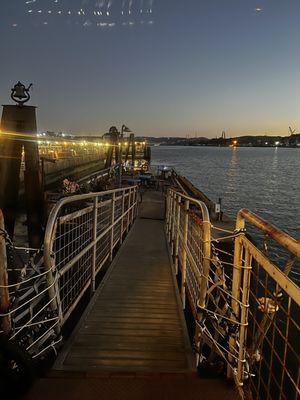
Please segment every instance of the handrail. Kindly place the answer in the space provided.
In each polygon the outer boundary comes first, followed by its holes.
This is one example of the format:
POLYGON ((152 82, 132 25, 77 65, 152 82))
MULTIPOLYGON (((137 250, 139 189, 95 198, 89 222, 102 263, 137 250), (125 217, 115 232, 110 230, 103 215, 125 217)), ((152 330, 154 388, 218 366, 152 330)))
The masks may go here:
POLYGON ((52 209, 49 216, 48 221, 45 232, 44 245, 44 256, 45 268, 51 269, 51 251, 50 246, 56 219, 60 210, 64 205, 75 202, 89 199, 93 199, 98 197, 108 195, 110 194, 123 192, 130 189, 135 189, 138 187, 136 186, 130 186, 123 188, 114 189, 102 192, 95 192, 86 194, 76 195, 64 198, 59 200, 52 209))
MULTIPOLYGON (((294 321, 294 316, 291 310, 291 303, 300 306, 300 288, 276 265, 251 242, 245 235, 244 230, 246 221, 254 226, 267 235, 296 257, 300 258, 300 242, 291 237, 249 210, 244 208, 238 212, 236 222, 236 234, 234 248, 234 265, 232 291, 232 300, 231 304, 234 318, 238 317, 241 323, 239 335, 239 344, 237 348, 236 337, 232 335, 229 341, 230 348, 238 350, 239 356, 236 378, 239 385, 243 385, 245 379, 246 369, 246 358, 249 362, 250 371, 256 379, 264 381, 264 376, 253 360, 253 353, 256 353, 260 359, 267 351, 272 358, 278 350, 279 343, 274 340, 275 335, 282 337, 285 343, 292 351, 296 350, 293 336, 289 332, 289 326, 294 324, 294 336, 299 331, 299 327, 294 321), (275 322, 277 313, 286 314, 286 322, 279 324, 275 322), (272 328, 273 341, 267 339, 267 333, 272 328), (251 346, 247 345, 247 336, 251 342, 251 346), (275 290, 272 281, 276 285, 275 290), (263 280, 263 276, 268 277, 263 280)), ((288 373, 291 379, 290 385, 292 391, 298 386, 293 383, 293 375, 286 362, 287 356, 284 352, 282 362, 278 366, 279 370, 283 364, 281 375, 288 373)), ((250 378, 250 385, 255 391, 259 385, 250 378)), ((286 262, 289 267, 293 264, 292 258, 286 262)), ((269 393, 271 387, 269 382, 266 386, 269 393)), ((280 385, 280 395, 284 387, 280 385)))
POLYGON ((259 216, 249 210, 245 208, 239 211, 237 215, 236 224, 236 229, 237 231, 241 230, 245 228, 245 221, 249 222, 261 230, 265 233, 270 237, 276 241, 283 247, 289 251, 297 257, 300 258, 300 241, 293 238, 273 225, 269 223, 259 216))
POLYGON ((119 165, 116 165, 102 170, 88 175, 81 178, 77 181, 79 183, 87 180, 90 181, 94 179, 94 178, 98 178, 103 177, 110 174, 111 173, 115 172, 119 169, 119 165))
MULTIPOLYGON (((93 202, 94 214, 93 216, 94 220, 93 222, 94 228, 93 238, 91 243, 85 246, 86 247, 69 262, 70 265, 75 263, 75 259, 78 261, 82 255, 85 255, 89 250, 93 249, 93 258, 95 263, 95 247, 103 235, 100 235, 97 239, 96 235, 98 199, 108 195, 112 195, 111 201, 112 205, 112 216, 114 219, 114 202, 121 197, 125 197, 127 192, 130 198, 132 193, 136 194, 138 186, 135 185, 106 191, 84 194, 76 195, 63 198, 57 202, 51 211, 48 220, 45 233, 44 244, 44 263, 49 291, 49 297, 55 300, 50 304, 53 311, 58 311, 60 321, 60 325, 62 325, 65 319, 63 314, 59 291, 54 282, 53 270, 55 267, 53 263, 52 252, 52 247, 57 224, 57 219, 60 211, 65 205, 82 201, 89 200, 93 202), (122 192, 122 196, 117 196, 115 195, 122 192)), ((111 234, 110 257, 112 257, 112 251, 114 246, 113 239, 113 233, 116 223, 120 221, 120 218, 116 220, 113 220, 109 229, 106 229, 106 233, 111 229, 111 234)), ((92 269, 92 289, 94 286, 94 270, 95 264, 92 269)), ((132 209, 132 217, 134 213, 132 207, 135 207, 134 200, 130 210, 132 209)), ((63 272, 61 269, 58 274, 61 276, 63 272)), ((61 326, 57 326, 58 332, 61 326)), ((128 213, 129 209, 125 212, 128 213)))
POLYGON ((183 198, 186 202, 185 211, 186 214, 190 209, 190 202, 196 206, 201 210, 202 226, 202 232, 203 254, 203 270, 199 284, 199 295, 197 305, 201 308, 205 308, 205 303, 207 291, 207 285, 208 277, 210 269, 211 249, 211 224, 209 214, 207 207, 205 203, 199 200, 182 193, 173 189, 169 189, 170 198, 176 200, 177 197, 179 204, 183 198))

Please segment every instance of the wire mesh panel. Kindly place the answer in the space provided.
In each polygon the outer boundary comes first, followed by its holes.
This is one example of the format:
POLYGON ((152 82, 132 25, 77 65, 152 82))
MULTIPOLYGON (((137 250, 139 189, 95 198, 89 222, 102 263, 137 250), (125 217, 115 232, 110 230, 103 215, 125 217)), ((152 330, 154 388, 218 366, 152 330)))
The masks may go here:
POLYGON ((137 205, 137 187, 129 187, 105 192, 67 197, 57 203, 50 214, 45 235, 44 252, 31 249, 15 248, 4 228, 3 216, 0 210, 0 332, 16 342, 33 357, 39 357, 49 349, 54 349, 61 340, 60 330, 84 294, 89 289, 95 290, 95 279, 97 274, 106 261, 112 258, 114 249, 123 238, 133 222, 136 215, 137 205), (9 263, 5 262, 8 257, 9 263))
POLYGON ((300 296, 300 288, 277 266, 272 263, 262 251, 257 249, 246 237, 242 236, 239 240, 241 251, 241 263, 242 275, 245 275, 245 270, 249 270, 248 282, 245 286, 245 279, 241 285, 240 294, 247 301, 241 302, 241 316, 244 308, 244 318, 240 321, 247 325, 247 329, 239 330, 239 360, 237 372, 238 382, 247 381, 253 399, 299 399, 300 393, 299 385, 300 373, 300 348, 299 344, 300 322, 299 314, 300 296), (244 295, 243 291, 247 291, 247 300, 244 295))
POLYGON ((235 337, 231 336, 231 348, 238 353, 236 372, 237 383, 246 387, 250 392, 253 399, 299 399, 299 381, 300 362, 299 353, 299 323, 300 287, 288 277, 296 260, 300 255, 300 243, 248 210, 244 209, 240 211, 237 217, 236 229, 239 233, 235 239, 233 284, 232 293, 232 306, 235 312, 234 318, 239 321, 240 327, 235 337), (245 225, 246 221, 254 228, 260 230, 260 235, 255 235, 255 245, 245 234, 245 225), (276 243, 268 249, 265 241, 266 235, 276 243), (281 260, 284 253, 287 258, 283 264, 273 262, 281 260), (276 256, 279 248, 280 257, 276 256), (259 244, 263 237, 263 245, 259 244))
POLYGON ((168 193, 167 202, 167 217, 166 222, 167 236, 171 247, 171 251, 174 258, 175 274, 179 272, 181 284, 180 288, 182 301, 184 306, 187 296, 195 317, 197 320, 199 316, 197 309, 202 302, 206 295, 207 280, 207 276, 209 272, 210 254, 211 249, 210 238, 210 224, 208 211, 204 203, 184 195, 171 189, 168 193))
POLYGON ((203 224, 201 219, 198 215, 193 212, 189 213, 188 225, 187 248, 188 248, 187 255, 187 287, 189 299, 193 310, 197 313, 197 302, 199 297, 200 291, 200 282, 201 278, 204 274, 203 262, 206 256, 203 251, 203 224))
POLYGON ((25 248, 15 247, 4 227, 4 220, 0 209, 0 328, 0 335, 10 339, 15 347, 17 345, 20 352, 26 352, 34 358, 41 356, 49 349, 53 349, 61 340, 58 329, 59 323, 58 314, 54 311, 55 295, 55 291, 49 296, 51 290, 57 281, 57 274, 51 270, 52 280, 48 281, 48 271, 44 267, 42 252, 38 250, 25 248))
POLYGON ((112 258, 114 249, 123 238, 124 230, 128 230, 136 215, 137 197, 137 186, 104 192, 82 195, 65 198, 58 203, 51 213, 47 228, 45 246, 45 260, 46 266, 50 267, 51 259, 58 273, 57 294, 61 325, 65 322, 88 288, 94 289, 96 275, 107 260, 112 258))

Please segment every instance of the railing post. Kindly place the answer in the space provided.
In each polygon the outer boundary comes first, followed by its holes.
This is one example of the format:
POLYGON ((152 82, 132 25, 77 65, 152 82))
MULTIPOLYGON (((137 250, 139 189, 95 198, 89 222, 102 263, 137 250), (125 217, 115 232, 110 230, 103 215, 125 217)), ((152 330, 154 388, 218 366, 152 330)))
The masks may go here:
POLYGON ((5 334, 9 334, 11 330, 11 319, 9 314, 8 316, 9 310, 9 296, 8 283, 7 264, 6 245, 4 233, 5 232, 4 223, 4 219, 1 209, 0 211, 0 270, 0 314, 4 314, 0 321, 0 328, 5 334))
POLYGON ((181 277, 181 297, 182 301, 183 309, 185 309, 186 297, 186 282, 187 256, 187 251, 186 251, 188 239, 188 231, 189 213, 188 215, 189 209, 189 204, 190 204, 189 200, 186 200, 184 206, 184 217, 183 238, 182 260, 181 277))
POLYGON ((97 242, 96 243, 97 235, 97 227, 98 207, 98 197, 94 197, 93 216, 93 244, 94 242, 93 248, 92 261, 91 280, 91 296, 95 291, 95 280, 96 270, 97 242))
POLYGON ((131 216, 130 221, 131 225, 133 224, 134 216, 135 206, 134 208, 135 196, 134 189, 132 189, 132 198, 131 200, 132 204, 130 205, 131 209, 131 216))
POLYGON ((114 239, 114 229, 115 211, 115 192, 113 192, 112 196, 111 213, 111 235, 110 252, 110 261, 112 261, 113 257, 114 239))
POLYGON ((59 320, 59 324, 55 328, 56 333, 59 334, 60 333, 64 318, 60 299, 59 282, 59 273, 55 265, 55 259, 51 256, 53 249, 53 244, 55 236, 57 229, 57 219, 58 209, 53 208, 48 219, 52 219, 53 224, 47 224, 45 235, 44 246, 44 260, 45 270, 47 271, 46 278, 47 282, 49 299, 51 302, 50 307, 53 312, 58 314, 59 320), (54 272, 56 269, 56 277, 54 272), (56 217, 54 219, 52 214, 56 217))
POLYGON ((128 194, 128 206, 126 211, 127 219, 126 233, 128 234, 129 230, 130 220, 130 212, 131 196, 131 189, 130 187, 128 194))
POLYGON ((176 193, 174 193, 173 204, 172 220, 171 231, 171 255, 174 256, 175 250, 175 233, 177 218, 176 220, 177 212, 176 214, 177 208, 177 197, 176 193))
POLYGON ((166 234, 168 235, 169 230, 170 216, 170 201, 171 193, 171 189, 169 189, 167 190, 166 203, 166 234))
POLYGON ((122 215, 121 220, 121 229, 120 240, 120 244, 124 243, 123 242, 123 238, 124 222, 124 214, 125 198, 125 192, 123 189, 122 194, 122 207, 121 211, 122 215))
MULTIPOLYGON (((242 247, 241 235, 236 235, 234 242, 234 256, 233 265, 232 288, 232 301, 231 299, 232 314, 231 318, 235 321, 239 318, 240 310, 239 302, 240 298, 241 273, 242 259, 243 245, 242 247)), ((230 354, 236 351, 236 340, 235 335, 231 334, 229 338, 229 354, 228 356, 229 364, 227 368, 227 376, 230 380, 234 378, 234 373, 231 366, 235 360, 230 354)), ((245 223, 243 218, 237 218, 236 225, 236 231, 238 232, 244 229, 245 223)))
POLYGON ((178 265, 179 259, 178 261, 179 253, 179 239, 180 221, 180 210, 181 198, 179 194, 177 198, 177 202, 176 221, 176 227, 175 231, 176 235, 175 240, 175 246, 174 259, 175 273, 177 276, 178 272, 178 265))
POLYGON ((168 234, 168 238, 169 244, 171 244, 172 236, 171 236, 173 220, 173 203, 174 193, 175 192, 171 191, 170 196, 169 213, 169 219, 168 234))
POLYGON ((134 207, 135 213, 134 218, 137 218, 138 214, 139 206, 138 208, 139 203, 138 202, 139 188, 137 187, 135 187, 135 209, 134 207))
POLYGON ((239 352, 237 374, 237 380, 240 385, 244 384, 243 383, 244 377, 244 371, 246 351, 245 346, 247 334, 248 318, 248 312, 249 308, 248 304, 249 300, 251 263, 251 258, 248 247, 245 252, 244 260, 243 272, 243 276, 242 293, 240 322, 239 343, 239 352))
MULTIPOLYGON (((208 285, 208 280, 210 271, 211 253, 211 225, 208 213, 205 216, 202 211, 203 224, 202 233, 203 252, 202 263, 202 270, 199 291, 199 295, 198 306, 200 309, 204 309, 206 304, 207 291, 208 285)), ((200 320, 202 318, 200 315, 200 320)))

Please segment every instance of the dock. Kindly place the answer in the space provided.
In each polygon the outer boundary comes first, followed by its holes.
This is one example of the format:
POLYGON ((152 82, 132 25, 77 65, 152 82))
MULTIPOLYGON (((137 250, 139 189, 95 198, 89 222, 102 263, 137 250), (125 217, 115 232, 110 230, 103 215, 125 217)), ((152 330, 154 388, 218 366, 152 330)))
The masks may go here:
POLYGON ((213 380, 199 378, 196 370, 196 365, 186 325, 175 278, 172 268, 164 229, 165 199, 162 192, 149 191, 144 194, 137 219, 95 294, 68 341, 64 345, 49 375, 38 381, 25 399, 74 399, 97 399, 101 394, 101 399, 203 399, 207 400, 216 398, 229 399, 238 398, 236 390, 221 379, 213 380))

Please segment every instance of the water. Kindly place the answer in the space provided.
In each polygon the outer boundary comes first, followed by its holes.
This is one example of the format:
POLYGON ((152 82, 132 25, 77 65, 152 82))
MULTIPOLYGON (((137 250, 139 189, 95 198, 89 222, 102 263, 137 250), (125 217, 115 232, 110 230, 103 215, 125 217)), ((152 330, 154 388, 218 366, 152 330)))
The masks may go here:
POLYGON ((224 212, 233 217, 235 216, 238 210, 245 207, 251 210, 294 237, 300 240, 300 215, 299 211, 300 199, 300 149, 266 148, 229 148, 207 147, 161 147, 152 147, 152 158, 153 164, 165 164, 175 167, 178 172, 189 179, 212 200, 217 201, 219 197, 222 198, 222 207, 224 212))

